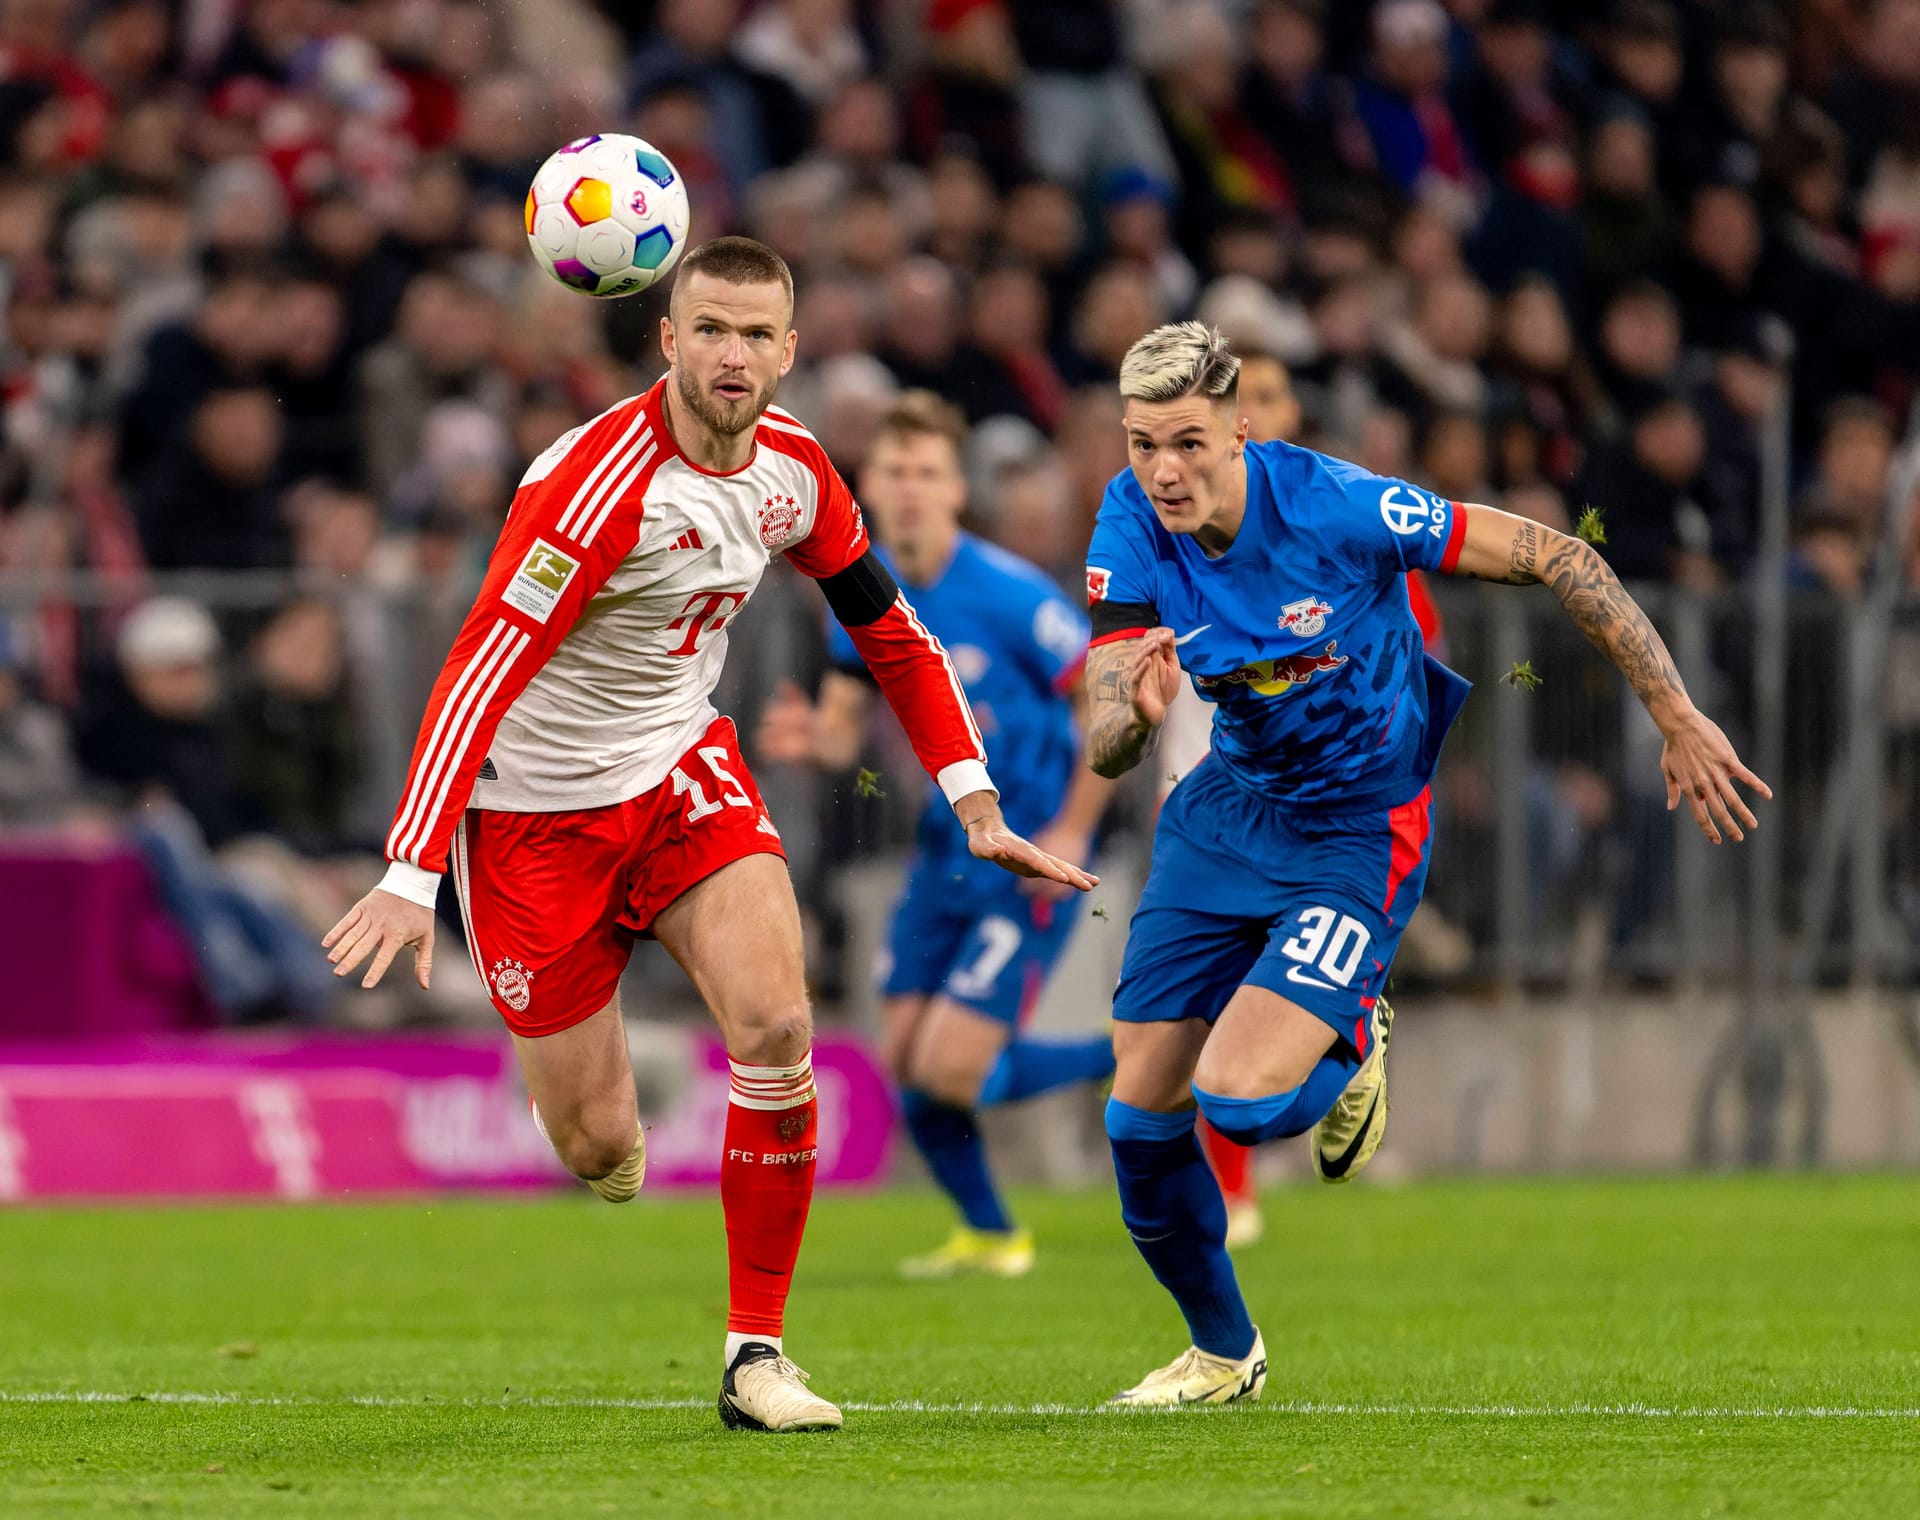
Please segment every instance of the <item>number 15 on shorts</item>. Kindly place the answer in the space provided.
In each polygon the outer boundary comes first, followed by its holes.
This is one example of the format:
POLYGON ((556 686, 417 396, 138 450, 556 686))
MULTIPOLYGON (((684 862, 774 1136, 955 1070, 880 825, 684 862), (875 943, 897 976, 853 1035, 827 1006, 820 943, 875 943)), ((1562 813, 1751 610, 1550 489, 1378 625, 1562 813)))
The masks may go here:
POLYGON ((1370 944, 1370 932, 1361 922, 1323 906, 1312 906, 1298 912, 1298 932, 1278 946, 1282 954, 1298 963, 1287 968, 1288 981, 1335 992, 1350 987, 1370 944))

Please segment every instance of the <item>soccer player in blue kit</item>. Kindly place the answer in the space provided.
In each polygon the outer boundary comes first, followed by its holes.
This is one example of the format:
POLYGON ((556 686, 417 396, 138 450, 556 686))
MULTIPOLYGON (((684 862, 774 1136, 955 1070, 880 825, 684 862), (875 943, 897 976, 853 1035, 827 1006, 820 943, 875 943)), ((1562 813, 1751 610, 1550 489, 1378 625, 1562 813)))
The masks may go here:
MULTIPOLYGON (((1038 1040, 1020 1028, 1084 909, 1074 892, 1002 887, 1006 872, 980 869, 950 808, 930 803, 919 824, 916 857, 891 927, 883 1012, 887 1061, 901 1087, 905 1126, 933 1176, 963 1220, 943 1246, 901 1264, 910 1278, 943 1278, 971 1272, 1012 1278, 1030 1269, 1035 1251, 1029 1232, 1016 1227, 993 1181, 976 1120, 978 1110, 1108 1075, 1114 1068, 1110 1035, 1038 1040)), ((1043 849, 1078 862, 1090 858, 1094 830, 1114 785, 1082 765, 1070 694, 1079 688, 1089 636, 1086 616, 1037 567, 960 529, 967 488, 961 462, 965 424, 957 410, 930 392, 907 392, 883 416, 858 483, 883 562, 911 591, 915 611, 946 648, 997 766, 1023 783, 1003 804, 1043 849)), ((849 639, 829 624, 832 663, 815 705, 789 682, 768 706, 756 740, 764 758, 844 769, 855 761, 865 735, 872 681, 849 639)))
POLYGON ((1192 1347, 1113 1399, 1120 1406, 1228 1402, 1260 1396, 1268 1361, 1224 1248, 1225 1206, 1194 1135, 1196 1107, 1222 1135, 1244 1144, 1308 1132, 1317 1174, 1333 1183, 1355 1176, 1379 1147, 1387 1119, 1385 1055, 1392 1017, 1381 995, 1402 929, 1420 899, 1428 868, 1430 775, 1469 684, 1424 653, 1404 586, 1416 567, 1515 585, 1542 583, 1627 679, 1661 730, 1670 809, 1683 797, 1712 842, 1756 825, 1734 781, 1770 797, 1718 727, 1692 705, 1661 638, 1591 545, 1484 505, 1466 506, 1288 443, 1250 444, 1235 405, 1239 362, 1216 329, 1189 321, 1153 330, 1131 348, 1119 375, 1131 468, 1110 483, 1088 552, 1088 590, 1093 619, 1087 759, 1100 774, 1117 777, 1148 755, 1184 669, 1216 708, 1212 751, 1174 790, 1159 818, 1148 880, 1133 918, 1114 1006, 1117 1070, 1107 1118, 1125 1228, 1188 1322, 1192 1347))

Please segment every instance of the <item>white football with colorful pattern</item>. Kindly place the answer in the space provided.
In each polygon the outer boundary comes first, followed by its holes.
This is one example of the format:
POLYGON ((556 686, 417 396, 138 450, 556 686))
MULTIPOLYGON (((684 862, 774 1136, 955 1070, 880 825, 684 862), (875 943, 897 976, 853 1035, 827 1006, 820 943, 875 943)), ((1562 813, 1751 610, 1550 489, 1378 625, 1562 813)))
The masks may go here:
POLYGON ((525 202, 525 225, 534 257, 547 272, 566 287, 594 297, 618 297, 644 290, 667 274, 684 251, 689 234, 690 208, 683 181, 667 157, 642 139, 622 134, 599 134, 572 141, 548 158, 536 175, 525 202))

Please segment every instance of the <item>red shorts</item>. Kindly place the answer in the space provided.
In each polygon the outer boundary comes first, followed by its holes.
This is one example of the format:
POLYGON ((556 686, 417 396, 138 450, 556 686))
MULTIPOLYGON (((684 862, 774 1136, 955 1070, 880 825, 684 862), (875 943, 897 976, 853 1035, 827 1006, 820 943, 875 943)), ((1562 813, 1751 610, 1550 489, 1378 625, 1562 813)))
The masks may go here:
POLYGON ((468 945, 493 1002, 513 1033, 531 1037, 553 1034, 578 1024, 611 1002, 636 939, 673 900, 727 864, 754 854, 785 852, 740 751, 733 722, 723 716, 715 721, 658 786, 626 802, 580 811, 521 813, 469 809, 457 831, 451 859, 468 945))

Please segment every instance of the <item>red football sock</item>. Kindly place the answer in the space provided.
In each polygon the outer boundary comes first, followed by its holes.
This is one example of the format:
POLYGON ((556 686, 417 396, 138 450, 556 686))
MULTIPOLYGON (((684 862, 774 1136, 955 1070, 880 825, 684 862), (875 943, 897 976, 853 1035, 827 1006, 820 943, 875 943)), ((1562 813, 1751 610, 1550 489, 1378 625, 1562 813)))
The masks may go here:
POLYGON ((729 1334, 778 1337, 782 1334, 784 1309, 808 1214, 817 1162, 817 1109, 810 1054, 793 1066, 755 1066, 731 1061, 731 1089, 720 1183, 729 1254, 729 1334))
POLYGON ((1251 1175, 1252 1148, 1239 1145, 1222 1136, 1202 1117, 1197 1126, 1202 1149, 1216 1177, 1224 1197, 1229 1204, 1253 1202, 1255 1198, 1251 1175))

